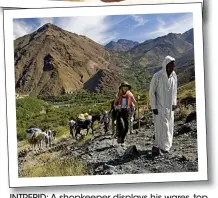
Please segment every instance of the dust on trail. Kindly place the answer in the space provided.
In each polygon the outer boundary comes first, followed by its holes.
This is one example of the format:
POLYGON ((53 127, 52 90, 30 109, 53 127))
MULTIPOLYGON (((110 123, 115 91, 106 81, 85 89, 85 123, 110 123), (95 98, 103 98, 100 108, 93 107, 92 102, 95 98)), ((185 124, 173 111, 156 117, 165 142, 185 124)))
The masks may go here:
POLYGON ((154 143, 153 134, 153 127, 148 125, 142 126, 140 130, 135 129, 132 134, 127 134, 125 146, 118 145, 115 139, 111 138, 111 130, 108 134, 104 134, 103 129, 99 130, 103 133, 96 133, 89 141, 85 141, 83 145, 79 146, 78 142, 70 137, 63 139, 62 141, 55 144, 50 148, 38 152, 40 153, 35 153, 32 151, 21 151, 18 156, 19 162, 19 176, 22 176, 26 166, 32 165, 33 166, 39 164, 48 163, 55 159, 80 159, 89 167, 89 175, 99 175, 122 174, 156 173, 165 172, 193 172, 198 171, 197 137, 197 125, 195 120, 188 124, 177 122, 175 125, 175 134, 172 148, 170 153, 155 157, 151 156, 151 149, 154 143))

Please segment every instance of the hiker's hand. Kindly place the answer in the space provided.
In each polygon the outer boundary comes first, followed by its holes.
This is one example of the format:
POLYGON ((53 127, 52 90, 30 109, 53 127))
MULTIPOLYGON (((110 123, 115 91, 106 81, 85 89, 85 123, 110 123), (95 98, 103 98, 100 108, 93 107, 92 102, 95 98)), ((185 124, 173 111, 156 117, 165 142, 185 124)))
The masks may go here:
POLYGON ((176 105, 172 105, 172 111, 174 111, 178 108, 177 107, 176 105))
POLYGON ((154 109, 152 110, 154 114, 154 115, 158 115, 158 109, 154 109))

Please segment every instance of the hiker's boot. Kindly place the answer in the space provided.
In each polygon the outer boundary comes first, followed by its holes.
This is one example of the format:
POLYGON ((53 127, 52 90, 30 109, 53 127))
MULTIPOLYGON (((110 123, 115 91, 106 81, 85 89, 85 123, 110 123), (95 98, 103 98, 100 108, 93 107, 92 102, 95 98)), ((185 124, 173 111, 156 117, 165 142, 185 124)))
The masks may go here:
POLYGON ((122 140, 119 136, 117 139, 117 143, 120 144, 122 143, 122 140))
POLYGON ((158 147, 154 146, 152 148, 152 155, 154 156, 158 156, 160 153, 160 149, 158 147))

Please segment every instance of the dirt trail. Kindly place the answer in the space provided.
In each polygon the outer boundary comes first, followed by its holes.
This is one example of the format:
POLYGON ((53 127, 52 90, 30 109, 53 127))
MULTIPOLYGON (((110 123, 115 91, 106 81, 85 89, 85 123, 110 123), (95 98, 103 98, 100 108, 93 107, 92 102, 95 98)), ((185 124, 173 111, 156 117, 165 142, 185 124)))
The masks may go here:
MULTIPOLYGON (((133 134, 128 134, 126 140, 126 146, 117 145, 116 139, 111 138, 110 130, 108 134, 102 134, 96 133, 91 139, 81 146, 72 138, 67 138, 53 145, 51 148, 42 150, 38 153, 26 150, 20 152, 18 157, 19 161, 19 176, 22 176, 26 166, 29 165, 48 163, 54 159, 70 158, 71 159, 75 158, 80 159, 89 167, 89 175, 96 175, 121 174, 155 173, 166 172, 191 172, 198 171, 197 138, 197 128, 196 119, 190 123, 186 124, 182 122, 176 122, 174 136, 173 145, 170 153, 155 157, 151 155, 151 149, 154 143, 153 134, 153 126, 147 122, 140 130, 134 129, 133 134)), ((103 132, 103 129, 99 130, 103 132)))

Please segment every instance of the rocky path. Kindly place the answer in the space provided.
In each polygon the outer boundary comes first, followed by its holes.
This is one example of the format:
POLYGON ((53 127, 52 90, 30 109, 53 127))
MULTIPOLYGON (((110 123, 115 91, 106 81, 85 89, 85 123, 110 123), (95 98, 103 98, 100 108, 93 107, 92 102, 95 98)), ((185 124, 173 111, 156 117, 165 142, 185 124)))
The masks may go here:
POLYGON ((84 145, 80 146, 77 145, 75 140, 69 138, 65 139, 49 148, 34 154, 32 151, 23 151, 19 153, 19 166, 20 176, 22 176, 23 167, 28 164, 46 163, 55 158, 74 158, 81 159, 89 168, 89 175, 130 174, 149 173, 172 172, 191 172, 198 171, 197 142, 197 126, 195 120, 190 123, 186 124, 182 122, 177 122, 175 126, 175 134, 171 153, 157 156, 152 156, 151 148, 152 148, 154 142, 153 135, 153 128, 151 125, 150 128, 146 125, 141 128, 141 130, 135 129, 133 133, 127 135, 125 146, 118 145, 115 139, 111 138, 111 134, 96 134, 88 141, 84 145), (47 154, 47 158, 40 161, 37 156, 43 154, 41 153, 47 154))

